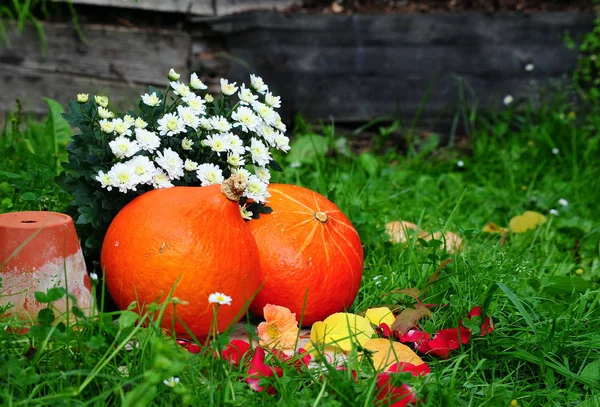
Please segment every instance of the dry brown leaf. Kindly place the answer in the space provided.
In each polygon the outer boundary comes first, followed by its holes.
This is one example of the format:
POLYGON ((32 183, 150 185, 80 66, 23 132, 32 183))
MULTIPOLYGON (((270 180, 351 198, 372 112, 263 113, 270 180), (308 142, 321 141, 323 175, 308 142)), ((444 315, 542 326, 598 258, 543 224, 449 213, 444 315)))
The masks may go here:
POLYGON ((411 287, 413 288, 400 289, 392 291, 388 294, 396 294, 396 293, 400 294, 404 294, 413 297, 418 303, 419 299, 420 291, 417 287, 411 287))
POLYGON ((419 237, 427 235, 427 233, 419 229, 417 225, 413 223, 401 220, 403 221, 393 221, 386 224, 386 232, 390 237, 390 242, 395 243, 406 243, 410 238, 408 230, 412 230, 417 231, 419 237))
POLYGON ((482 228, 482 232, 500 234, 508 230, 507 228, 501 227, 496 224, 492 222, 490 222, 482 228))
POLYGON ((447 231, 442 235, 442 233, 438 231, 423 237, 424 241, 429 241, 433 239, 443 241, 441 248, 451 254, 462 250, 462 238, 457 234, 453 232, 447 231))
POLYGON ((383 338, 373 338, 366 342, 363 347, 374 353, 372 357, 375 369, 379 371, 388 369, 393 363, 409 363, 417 366, 424 363, 422 359, 413 351, 409 347, 398 342, 383 338))
POLYGON ((429 319, 432 315, 431 311, 424 305, 419 303, 413 308, 408 308, 402 311, 398 316, 392 325, 392 329, 399 332, 400 334, 404 334, 416 326, 419 320, 426 317, 429 319))

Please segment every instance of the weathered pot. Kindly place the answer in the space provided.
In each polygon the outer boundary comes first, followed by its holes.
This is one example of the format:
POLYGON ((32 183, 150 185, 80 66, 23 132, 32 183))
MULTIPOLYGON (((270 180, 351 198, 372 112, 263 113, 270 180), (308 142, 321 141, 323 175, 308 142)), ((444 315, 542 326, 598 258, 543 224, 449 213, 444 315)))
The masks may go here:
MULTIPOLYGON (((94 304, 84 259, 79 243, 72 219, 64 214, 52 212, 14 212, 0 215, 0 274, 3 286, 0 290, 0 305, 13 304, 7 313, 24 321, 34 322, 39 311, 48 305, 37 302, 34 293, 38 291, 45 292, 52 287, 63 287, 77 299, 77 306, 88 314, 92 311, 94 304)), ((52 304, 64 315, 66 311, 66 300, 64 298, 52 304)))

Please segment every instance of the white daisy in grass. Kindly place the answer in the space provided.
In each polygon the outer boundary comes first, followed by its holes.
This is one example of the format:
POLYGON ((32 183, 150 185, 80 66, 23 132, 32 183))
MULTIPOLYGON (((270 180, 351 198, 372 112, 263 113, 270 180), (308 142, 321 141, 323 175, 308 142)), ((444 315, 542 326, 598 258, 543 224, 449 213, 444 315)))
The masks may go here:
POLYGON ((168 75, 168 79, 172 81, 178 81, 180 77, 180 74, 176 72, 172 67, 169 71, 168 75))
POLYGON ((192 93, 190 93, 189 97, 184 98, 184 102, 189 106, 196 115, 202 115, 206 114, 206 108, 205 101, 199 96, 192 93))
POLYGON ((270 153, 267 147, 259 140, 253 137, 251 139, 251 143, 250 147, 245 147, 251 153, 252 161, 256 164, 263 167, 267 165, 271 159, 270 153))
POLYGON ((155 91, 150 94, 147 93, 141 96, 142 102, 146 105, 151 107, 155 107, 161 105, 161 101, 159 97, 157 95, 155 91))
POLYGON ((559 216, 559 214, 558 210, 554 209, 550 209, 549 214, 555 216, 559 216))
POLYGON ((174 151, 170 148, 165 148, 162 152, 158 151, 157 156, 154 161, 167 172, 168 175, 171 180, 181 178, 184 174, 183 169, 184 163, 180 156, 174 151))
POLYGON ((231 117, 235 122, 232 127, 241 127, 241 130, 245 132, 254 132, 257 126, 260 122, 259 117, 255 115, 253 111, 249 108, 244 106, 240 106, 232 113, 231 117))
POLYGON ((558 201, 559 205, 563 207, 567 207, 569 203, 568 202, 566 199, 562 198, 561 197, 558 201))
POLYGON ((225 95, 230 96, 234 94, 238 89, 235 82, 230 83, 227 79, 221 77, 220 82, 221 88, 221 92, 225 95))
POLYGON ((268 86, 266 85, 261 77, 250 73, 251 87, 259 93, 263 94, 268 90, 268 86))
POLYGON ((257 114, 267 123, 271 125, 275 125, 276 121, 276 112, 271 108, 265 104, 257 101, 252 103, 252 107, 257 114))
POLYGON ((259 179, 261 181, 268 184, 270 180, 271 176, 271 175, 268 169, 264 167, 255 167, 255 174, 259 179))
POLYGON ((557 155, 561 152, 560 151, 558 148, 553 148, 552 150, 552 154, 557 155))
POLYGON ((245 165, 245 161, 244 158, 237 154, 230 153, 227 157, 227 162, 229 166, 234 167, 240 167, 245 165))
POLYGON ((187 151, 192 150, 193 142, 192 140, 191 140, 186 137, 186 138, 183 139, 181 143, 182 147, 182 149, 187 151))
POLYGON ((280 108, 281 106, 281 101, 279 96, 275 96, 269 91, 267 91, 265 95, 265 104, 273 108, 280 108))
POLYGON ((508 106, 514 102, 514 97, 511 95, 506 95, 503 100, 503 103, 508 106))
POLYGON ((111 179, 109 174, 102 172, 104 171, 99 171, 97 175, 93 178, 97 181, 101 183, 101 186, 109 191, 111 191, 113 186, 112 183, 111 179))
POLYGON ((215 184, 221 184, 224 180, 223 174, 221 169, 217 165, 213 164, 206 163, 198 166, 196 173, 197 177, 201 182, 201 186, 205 186, 215 184))
POLYGON ((220 157, 220 154, 228 150, 227 135, 226 133, 219 133, 217 134, 209 135, 203 142, 204 145, 210 147, 212 151, 216 152, 220 157))
POLYGON ((120 192, 126 193, 130 190, 136 190, 136 187, 139 182, 139 179, 136 175, 133 168, 123 163, 117 163, 109 170, 108 175, 110 177, 111 185, 114 187, 118 188, 120 192))
POLYGON ((141 149, 150 152, 154 152, 160 145, 160 140, 159 136, 155 133, 142 128, 135 128, 135 137, 141 149))
POLYGON ((102 132, 109 134, 114 132, 114 125, 112 121, 113 120, 103 119, 99 121, 100 128, 102 132))
POLYGON ((198 163, 193 161, 189 159, 186 159, 184 165, 184 169, 189 172, 196 171, 198 168, 198 163))
POLYGON ((109 146, 113 154, 119 159, 128 158, 140 151, 140 147, 136 140, 131 140, 124 136, 118 136, 113 140, 109 142, 109 146))
POLYGON ((131 127, 135 125, 135 118, 130 115, 126 115, 123 117, 123 121, 124 123, 127 127, 131 127))
POLYGON ((201 117, 199 121, 200 127, 205 130, 213 130, 212 125, 211 120, 205 117, 201 117))
POLYGON ((99 95, 95 95, 94 98, 95 101, 98 106, 105 108, 108 106, 109 101, 108 97, 99 95))
POLYGON ((192 73, 190 76, 189 86, 193 89, 196 90, 204 90, 208 88, 205 84, 201 81, 196 73, 192 73))
POLYGON ((132 135, 132 131, 130 129, 130 125, 128 126, 126 122, 122 119, 118 118, 117 119, 113 119, 114 132, 119 135, 127 136, 131 136, 132 135))
POLYGON ((171 377, 171 378, 163 380, 163 384, 168 387, 172 388, 176 387, 180 380, 178 377, 171 377))
POLYGON ((232 126, 230 122, 225 117, 221 116, 216 116, 209 119, 213 130, 215 130, 223 133, 226 132, 230 131, 232 126))
POLYGON ((139 118, 135 119, 134 126, 137 129, 145 129, 147 126, 149 124, 140 117, 137 117, 139 118))
POLYGON ((208 299, 209 303, 214 303, 222 305, 231 305, 232 301, 231 297, 223 293, 216 292, 214 293, 209 295, 208 299))
POLYGON ((105 108, 100 106, 99 108, 98 106, 98 116, 99 114, 100 118, 105 119, 113 118, 114 116, 113 112, 112 112, 105 108))
POLYGON ((243 195, 248 198, 260 203, 264 203, 270 195, 267 189, 267 183, 262 181, 255 175, 250 175, 250 176, 247 182, 247 187, 243 195))
POLYGON ((155 173, 152 178, 152 184, 155 189, 169 188, 174 186, 173 185, 169 177, 162 169, 157 169, 155 173))
POLYGON ((139 183, 149 184, 152 180, 152 178, 156 171, 154 164, 148 157, 139 155, 135 157, 124 163, 132 168, 133 168, 135 174, 139 179, 139 183))
POLYGON ((238 93, 238 97, 240 100, 240 104, 243 105, 251 104, 255 101, 258 100, 258 96, 254 94, 251 90, 251 89, 246 88, 245 84, 242 83, 242 84, 238 93))
POLYGON ((275 138, 276 148, 282 151, 286 152, 290 150, 289 142, 289 138, 286 136, 279 132, 278 131, 275 138))
POLYGON ((177 115, 172 113, 168 113, 158 120, 157 122, 159 126, 158 129, 160 135, 163 136, 165 135, 169 137, 173 136, 180 133, 185 133, 187 132, 184 121, 177 115))
POLYGON ((226 140, 226 144, 230 152, 242 156, 246 151, 246 150, 242 140, 236 135, 232 133, 225 133, 226 140))
POLYGON ((240 205, 240 214, 244 220, 251 220, 253 215, 253 212, 248 210, 246 206, 247 205, 240 205))
POLYGON ((177 111, 178 115, 185 125, 197 130, 200 124, 199 118, 191 107, 180 106, 177 107, 177 111))
POLYGON ((247 169, 243 168, 237 168, 239 169, 234 169, 232 170, 232 174, 234 173, 240 175, 244 181, 245 182, 247 183, 251 175, 252 175, 247 169))
POLYGON ((256 133, 260 136, 266 141, 269 146, 275 146, 276 142, 275 140, 276 138, 276 130, 273 129, 270 125, 263 121, 261 121, 261 123, 257 126, 256 131, 256 133))
POLYGON ((170 84, 171 88, 173 89, 173 93, 183 98, 184 98, 190 95, 191 91, 189 87, 183 83, 179 82, 172 81, 170 84))

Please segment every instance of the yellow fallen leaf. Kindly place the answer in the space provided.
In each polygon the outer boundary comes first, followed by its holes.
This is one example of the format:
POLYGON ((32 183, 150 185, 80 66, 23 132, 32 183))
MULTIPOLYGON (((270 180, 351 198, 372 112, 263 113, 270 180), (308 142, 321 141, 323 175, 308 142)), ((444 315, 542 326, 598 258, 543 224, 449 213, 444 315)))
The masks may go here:
POLYGON ((383 338, 376 338, 368 340, 364 345, 364 348, 372 352, 374 352, 372 357, 375 369, 378 370, 387 370, 392 364, 402 362, 412 364, 416 366, 420 365, 424 363, 418 355, 412 350, 409 347, 398 342, 383 338))
POLYGON ((492 222, 490 222, 482 228, 482 232, 489 233, 495 233, 500 234, 508 231, 508 228, 501 227, 492 222))
POLYGON ((462 246, 462 238, 458 234, 448 231, 446 231, 442 236, 442 233, 438 231, 433 233, 433 235, 429 234, 427 236, 423 236, 423 239, 427 241, 434 239, 437 240, 441 240, 444 244, 440 247, 452 255, 455 251, 461 251, 463 247, 462 246))
POLYGON ((376 308, 371 308, 367 310, 365 314, 365 318, 375 325, 380 325, 384 323, 391 327, 395 320, 395 318, 392 312, 389 308, 385 307, 380 307, 376 308))
POLYGON ((408 231, 411 230, 417 231, 419 237, 426 234, 423 230, 420 231, 417 225, 413 223, 405 221, 394 221, 386 224, 386 232, 390 237, 390 242, 395 243, 405 243, 411 238, 408 235, 408 231))
POLYGON ((353 342, 357 342, 362 347, 375 333, 369 321, 365 318, 354 314, 346 313, 335 313, 328 317, 323 321, 314 323, 311 329, 310 339, 314 347, 325 347, 334 345, 344 351, 351 351, 353 342))
POLYGON ((537 212, 531 211, 526 211, 521 215, 513 217, 509 222, 509 226, 510 230, 514 233, 523 233, 529 230, 535 229, 540 225, 546 222, 547 218, 543 215, 537 212))

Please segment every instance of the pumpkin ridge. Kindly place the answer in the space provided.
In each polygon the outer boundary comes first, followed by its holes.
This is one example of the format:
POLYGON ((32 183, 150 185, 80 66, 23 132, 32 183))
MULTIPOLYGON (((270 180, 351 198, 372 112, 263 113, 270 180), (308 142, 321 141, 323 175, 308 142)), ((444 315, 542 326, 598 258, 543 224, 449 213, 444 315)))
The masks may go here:
POLYGON ((324 227, 322 227, 321 230, 322 239, 323 247, 325 251, 326 261, 326 263, 329 267, 330 261, 330 259, 328 246, 326 242, 325 237, 324 227))
POLYGON ((314 218, 309 218, 290 227, 286 229, 285 228, 285 232, 288 232, 298 227, 305 225, 306 223, 310 223, 310 222, 314 221, 314 218))
POLYGON ((320 223, 316 222, 314 227, 311 231, 307 236, 299 250, 294 259, 294 261, 296 261, 300 258, 302 253, 306 248, 312 241, 312 240, 317 228, 318 228, 319 224, 320 223))
POLYGON ((318 212, 321 212, 321 210, 317 201, 317 198, 316 193, 313 192, 312 197, 313 195, 313 200, 315 204, 315 206, 318 212))
POLYGON ((338 250, 342 255, 348 264, 350 271, 352 278, 354 275, 352 268, 352 264, 351 263, 346 255, 333 236, 333 235, 329 229, 326 231, 328 231, 330 238, 331 242, 336 246, 338 250))
POLYGON ((314 209, 303 203, 299 201, 287 194, 275 188, 271 188, 271 192, 275 192, 281 195, 287 199, 298 204, 299 205, 307 209, 312 212, 314 212, 314 209))
MULTIPOLYGON (((361 257, 356 251, 351 243, 347 240, 345 236, 344 236, 335 229, 333 230, 346 242, 348 246, 360 261, 361 261, 361 257)), ((334 240, 335 242, 335 239, 334 240)))
MULTIPOLYGON (((333 217, 329 217, 329 220, 331 220, 340 225, 345 227, 355 233, 358 239, 359 237, 358 232, 351 226, 349 225, 345 222, 339 220, 333 217)), ((325 211, 325 213, 328 213, 328 211, 325 211)))
POLYGON ((304 211, 287 211, 288 213, 299 214, 313 216, 315 212, 315 211, 308 212, 304 211))

